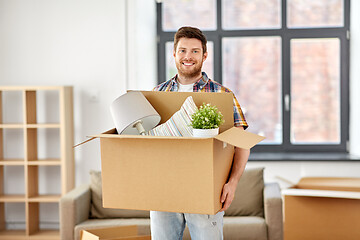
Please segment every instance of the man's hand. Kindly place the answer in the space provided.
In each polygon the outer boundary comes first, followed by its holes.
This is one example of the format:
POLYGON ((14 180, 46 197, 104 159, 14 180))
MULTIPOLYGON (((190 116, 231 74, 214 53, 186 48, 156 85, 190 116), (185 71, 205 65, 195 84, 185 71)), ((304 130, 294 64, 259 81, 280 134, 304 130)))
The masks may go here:
POLYGON ((237 185, 237 182, 236 182, 232 181, 234 182, 229 182, 224 185, 221 197, 221 202, 223 205, 222 209, 220 209, 220 211, 224 211, 228 209, 232 202, 234 198, 237 185))

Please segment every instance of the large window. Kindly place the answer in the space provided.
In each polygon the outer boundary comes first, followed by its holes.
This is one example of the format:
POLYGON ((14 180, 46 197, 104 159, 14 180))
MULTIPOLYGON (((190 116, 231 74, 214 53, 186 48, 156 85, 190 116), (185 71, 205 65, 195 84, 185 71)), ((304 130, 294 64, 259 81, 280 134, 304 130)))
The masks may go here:
POLYGON ((348 105, 349 36, 350 0, 251 0, 162 0, 157 4, 158 18, 158 66, 159 82, 163 82, 177 74, 173 57, 173 36, 180 26, 194 26, 200 28, 208 38, 208 48, 209 56, 202 68, 210 78, 221 83, 232 90, 238 99, 249 124, 249 131, 265 136, 267 139, 253 149, 260 152, 346 152, 349 130, 348 124, 349 114, 348 105))

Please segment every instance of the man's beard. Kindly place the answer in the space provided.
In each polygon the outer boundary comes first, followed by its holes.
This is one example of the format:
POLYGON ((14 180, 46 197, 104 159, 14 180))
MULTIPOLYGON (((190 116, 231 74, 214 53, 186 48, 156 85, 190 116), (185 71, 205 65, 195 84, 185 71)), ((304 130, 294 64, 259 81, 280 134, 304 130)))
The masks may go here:
POLYGON ((190 71, 184 71, 184 64, 183 66, 182 62, 176 62, 176 66, 179 74, 180 75, 186 78, 191 78, 199 76, 201 74, 202 64, 199 64, 195 63, 195 68, 190 71))

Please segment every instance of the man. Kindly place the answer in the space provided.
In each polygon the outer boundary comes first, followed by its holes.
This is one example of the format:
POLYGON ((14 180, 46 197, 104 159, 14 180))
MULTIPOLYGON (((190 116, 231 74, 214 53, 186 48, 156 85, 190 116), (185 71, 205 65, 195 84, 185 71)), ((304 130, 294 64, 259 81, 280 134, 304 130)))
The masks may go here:
MULTIPOLYGON (((194 240, 216 240, 223 239, 223 219, 224 211, 228 209, 233 200, 237 185, 244 170, 249 156, 250 151, 236 147, 231 171, 228 182, 223 187, 222 195, 220 200, 223 205, 222 209, 215 215, 192 214, 182 213, 159 212, 155 211, 150 211, 151 223, 151 232, 153 240, 177 240, 182 239, 185 224, 188 224, 191 237, 194 240)), ((161 84, 154 88, 155 91, 171 91, 194 92, 233 92, 216 82, 209 79, 205 73, 201 72, 202 66, 208 55, 206 47, 207 39, 199 29, 191 27, 182 27, 176 33, 174 39, 174 49, 173 53, 178 73, 171 79, 161 84)), ((241 109, 235 96, 233 94, 234 104, 234 125, 244 129, 248 126, 246 122, 241 109)))

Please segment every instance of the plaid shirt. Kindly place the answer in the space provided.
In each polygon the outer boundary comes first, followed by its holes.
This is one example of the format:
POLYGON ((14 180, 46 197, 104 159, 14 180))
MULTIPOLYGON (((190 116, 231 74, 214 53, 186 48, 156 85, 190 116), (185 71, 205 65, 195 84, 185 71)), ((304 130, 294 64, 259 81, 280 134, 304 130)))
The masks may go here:
MULTIPOLYGON (((233 94, 234 110, 234 126, 238 127, 241 126, 245 129, 249 126, 248 125, 245 119, 244 115, 238 102, 235 96, 232 92, 232 91, 213 80, 209 79, 205 72, 203 72, 201 78, 194 84, 193 88, 193 92, 228 92, 233 94)), ((177 92, 179 88, 177 80, 177 76, 176 74, 173 78, 167 81, 160 84, 152 90, 155 91, 173 91, 177 92)))

